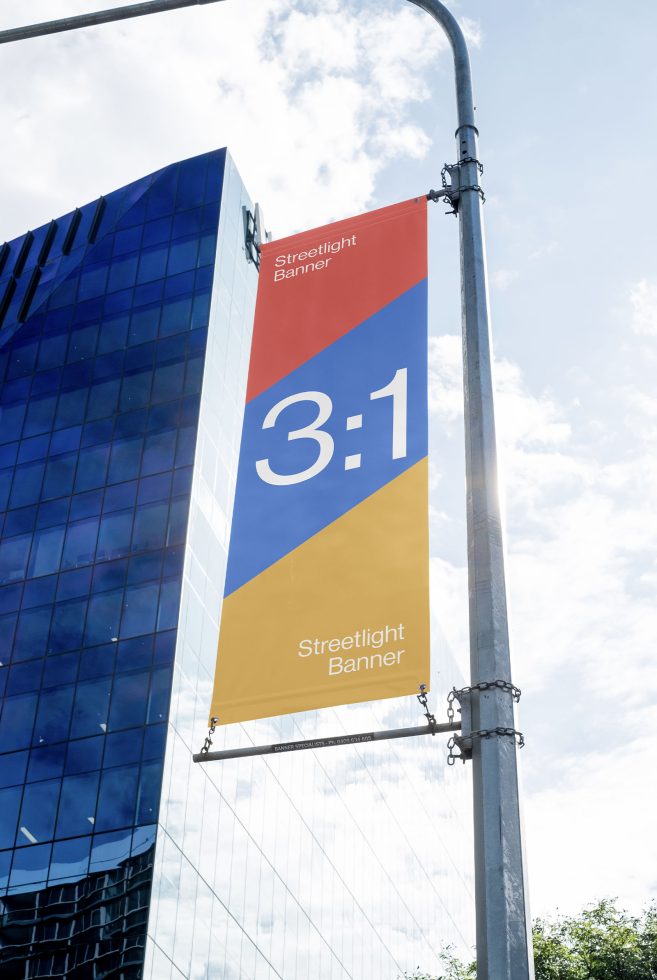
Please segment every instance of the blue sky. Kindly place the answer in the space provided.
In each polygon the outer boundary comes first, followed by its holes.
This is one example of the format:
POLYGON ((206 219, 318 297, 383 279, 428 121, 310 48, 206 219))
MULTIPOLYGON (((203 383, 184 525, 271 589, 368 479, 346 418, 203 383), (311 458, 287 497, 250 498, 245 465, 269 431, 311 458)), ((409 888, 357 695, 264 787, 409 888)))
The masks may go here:
MULTIPOLYGON (((653 764, 656 736, 657 454, 657 259, 653 242, 657 205, 652 183, 656 160, 657 7, 649 0, 638 0, 619 17, 617 3, 589 0, 460 0, 452 5, 470 39, 481 141, 500 436, 503 457, 514 680, 523 690, 519 721, 528 741, 522 757, 533 913, 575 910, 584 903, 615 894, 628 908, 639 910, 657 891, 653 764)), ((260 200, 275 237, 417 195, 439 184, 441 166, 454 158, 454 104, 450 59, 444 40, 427 15, 399 2, 229 0, 220 4, 0 49, 0 125, 4 134, 0 183, 1 234, 7 238, 172 161, 227 143, 252 194, 260 200)), ((457 223, 435 204, 430 211, 430 389, 433 484, 443 491, 431 517, 433 594, 447 637, 463 660, 467 651, 457 223)), ((120 4, 111 0, 4 0, 0 27, 120 4)))

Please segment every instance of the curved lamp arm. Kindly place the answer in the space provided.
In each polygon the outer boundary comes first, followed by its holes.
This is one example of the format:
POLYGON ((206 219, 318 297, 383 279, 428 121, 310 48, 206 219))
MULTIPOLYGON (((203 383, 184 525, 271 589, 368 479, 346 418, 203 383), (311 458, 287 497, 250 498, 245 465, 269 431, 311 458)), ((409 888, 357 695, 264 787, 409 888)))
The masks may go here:
POLYGON ((438 0, 408 0, 430 14, 441 25, 449 40, 453 51, 455 74, 457 106, 458 128, 471 127, 476 130, 474 115, 474 109, 469 54, 463 33, 459 24, 451 12, 438 0))

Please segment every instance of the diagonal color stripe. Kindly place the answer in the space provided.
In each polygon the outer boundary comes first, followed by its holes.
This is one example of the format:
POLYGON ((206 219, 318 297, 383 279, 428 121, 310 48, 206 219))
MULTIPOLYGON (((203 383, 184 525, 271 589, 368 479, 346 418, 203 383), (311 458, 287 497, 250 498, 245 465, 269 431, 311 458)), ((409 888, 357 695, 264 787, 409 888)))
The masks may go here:
POLYGON ((427 498, 428 467, 426 457, 224 600, 215 687, 211 715, 219 718, 219 724, 341 704, 412 694, 429 679, 428 555, 427 498), (352 647, 337 650, 326 641, 353 637, 352 647), (297 652, 315 648, 314 640, 324 641, 324 652, 300 657, 297 652))
POLYGON ((321 530, 427 454, 427 415, 426 280, 415 286, 246 406, 225 591, 228 595, 304 541, 321 530), (266 459, 272 470, 289 474, 307 470, 318 458, 318 442, 309 436, 289 441, 289 432, 311 423, 319 409, 311 399, 283 409, 273 428, 263 429, 263 423, 272 407, 295 394, 320 391, 330 397, 331 415, 322 426, 334 443, 329 464, 316 475, 291 486, 273 486, 257 475, 256 461, 266 459), (391 397, 371 399, 370 395, 388 384, 400 368, 407 371, 407 410, 405 422, 406 455, 393 459, 393 409, 391 397))
POLYGON ((247 402, 260 394, 422 280, 427 277, 426 216, 426 198, 417 198, 336 223, 263 246, 258 291, 247 395, 247 402))

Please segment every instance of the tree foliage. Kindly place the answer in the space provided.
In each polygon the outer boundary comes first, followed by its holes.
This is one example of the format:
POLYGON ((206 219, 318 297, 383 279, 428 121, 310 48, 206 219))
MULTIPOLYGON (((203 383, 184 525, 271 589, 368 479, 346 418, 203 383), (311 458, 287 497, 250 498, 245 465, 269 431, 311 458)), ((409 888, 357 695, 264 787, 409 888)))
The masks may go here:
POLYGON ((534 956, 536 980, 657 980, 657 907, 653 904, 639 917, 631 916, 617 908, 614 902, 605 900, 573 917, 562 917, 552 920, 537 919, 533 928, 534 956))
MULTIPOLYGON (((533 928, 535 980, 657 980, 657 905, 651 904, 639 918, 619 909, 613 901, 605 900, 585 909, 578 915, 535 920, 533 928)), ((438 974, 429 974, 419 971, 404 974, 405 980, 476 980, 476 967, 474 963, 464 964, 449 947, 441 956, 441 964, 445 968, 438 974)))
POLYGON ((473 963, 466 965, 454 954, 452 947, 448 947, 441 952, 439 958, 445 968, 438 974, 429 974, 424 972, 418 967, 416 971, 404 974, 404 980, 476 980, 476 965, 473 963))

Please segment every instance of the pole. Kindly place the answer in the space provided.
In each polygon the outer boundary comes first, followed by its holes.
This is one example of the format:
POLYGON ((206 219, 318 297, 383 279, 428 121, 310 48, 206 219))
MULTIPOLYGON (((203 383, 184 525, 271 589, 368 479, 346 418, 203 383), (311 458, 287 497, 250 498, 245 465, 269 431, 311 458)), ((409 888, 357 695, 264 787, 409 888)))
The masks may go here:
MULTIPOLYGON (((456 132, 460 242, 464 384, 471 686, 498 679, 511 680, 503 546, 498 493, 497 459, 492 382, 487 277, 479 179, 477 138, 468 51, 463 34, 454 17, 439 0, 410 0, 433 16, 448 36, 454 54, 458 124, 456 132)), ((472 738, 477 964, 477 980, 532 980, 534 973, 522 837, 515 737, 496 733, 493 737, 472 738)), ((473 731, 515 728, 512 692, 497 686, 469 694, 473 731)))
POLYGON ((218 0, 146 0, 143 2, 79 15, 0 31, 0 44, 6 43, 108 23, 192 6, 218 2, 218 0))
POLYGON ((287 742, 212 751, 204 749, 193 755, 193 762, 198 763, 272 754, 284 754, 294 751, 332 747, 373 742, 377 741, 438 734, 459 731, 461 727, 460 723, 431 723, 420 726, 331 737, 324 737, 287 742))

